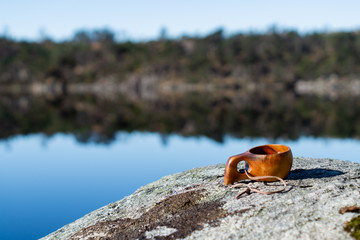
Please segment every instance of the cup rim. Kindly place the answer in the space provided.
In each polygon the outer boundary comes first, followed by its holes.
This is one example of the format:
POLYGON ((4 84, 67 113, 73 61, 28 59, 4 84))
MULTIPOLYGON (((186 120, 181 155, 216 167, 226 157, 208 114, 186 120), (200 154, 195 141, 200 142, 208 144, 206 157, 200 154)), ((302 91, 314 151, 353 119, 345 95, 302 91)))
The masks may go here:
POLYGON ((290 151, 291 150, 289 146, 282 144, 266 144, 262 145, 256 146, 248 150, 249 153, 257 155, 272 155, 285 153, 290 151), (276 147, 282 146, 280 147, 285 147, 286 149, 282 151, 277 151, 274 153, 265 154, 264 152, 264 154, 253 152, 253 150, 257 149, 255 148, 260 148, 265 147, 267 146, 270 147, 275 146, 273 147, 277 146, 276 147))

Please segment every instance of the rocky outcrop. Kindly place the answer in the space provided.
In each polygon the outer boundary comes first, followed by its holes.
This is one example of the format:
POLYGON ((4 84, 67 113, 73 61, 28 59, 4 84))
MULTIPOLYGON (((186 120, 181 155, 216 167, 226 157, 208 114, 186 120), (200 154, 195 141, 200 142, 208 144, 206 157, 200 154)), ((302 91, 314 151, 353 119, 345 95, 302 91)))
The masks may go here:
MULTIPOLYGON (((262 195, 254 193, 235 199, 240 190, 230 188, 223 184, 224 164, 194 169, 165 177, 141 188, 131 195, 97 210, 41 239, 191 239, 344 239, 351 239, 350 233, 344 231, 345 223, 360 214, 349 211, 344 211, 344 207, 360 205, 360 164, 328 159, 295 158, 292 169, 286 181, 288 186, 285 192, 271 195, 262 195)), ((281 187, 280 183, 266 183, 245 181, 245 183, 262 190, 269 191, 281 187)))
POLYGON ((328 77, 321 77, 317 79, 313 80, 300 80, 295 83, 295 90, 297 94, 304 95, 314 95, 322 97, 329 97, 334 100, 341 97, 348 96, 360 96, 360 79, 356 78, 344 78, 346 77, 341 78, 333 74, 328 77))

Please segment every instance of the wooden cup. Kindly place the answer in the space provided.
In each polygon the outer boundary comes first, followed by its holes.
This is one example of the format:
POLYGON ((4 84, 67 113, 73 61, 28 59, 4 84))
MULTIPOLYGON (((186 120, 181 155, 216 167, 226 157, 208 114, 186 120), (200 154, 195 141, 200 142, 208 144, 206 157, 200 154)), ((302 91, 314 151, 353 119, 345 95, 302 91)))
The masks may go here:
MULTIPOLYGON (((293 158, 291 150, 288 146, 277 144, 269 144, 255 147, 241 154, 235 155, 229 158, 226 165, 225 169, 225 173, 224 180, 225 185, 229 185, 241 180, 248 178, 244 170, 239 171, 237 168, 239 162, 243 161, 247 162, 245 169, 249 174, 249 175, 254 177, 267 176, 275 176, 285 179, 288 175, 292 166, 293 158)), ((261 181, 277 181, 277 179, 273 178, 266 178, 261 181)))

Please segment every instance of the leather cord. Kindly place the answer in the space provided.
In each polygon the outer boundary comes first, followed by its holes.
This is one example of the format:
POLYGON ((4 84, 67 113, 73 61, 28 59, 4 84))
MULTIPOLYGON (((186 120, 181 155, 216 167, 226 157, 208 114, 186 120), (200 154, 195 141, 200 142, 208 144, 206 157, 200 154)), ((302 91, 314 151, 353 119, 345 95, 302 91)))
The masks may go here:
MULTIPOLYGON (((260 176, 256 177, 249 175, 249 174, 245 168, 245 172, 247 176, 250 180, 254 180, 256 181, 268 178, 274 178, 280 181, 284 186, 283 188, 279 190, 266 192, 258 190, 259 189, 248 187, 250 186, 246 186, 246 189, 245 189, 236 196, 235 198, 238 199, 245 193, 250 194, 251 192, 255 192, 260 194, 271 195, 269 194, 279 193, 285 190, 287 185, 286 186, 286 182, 281 178, 276 176, 260 176)), ((232 184, 231 188, 242 187, 244 186, 243 183, 232 184)))

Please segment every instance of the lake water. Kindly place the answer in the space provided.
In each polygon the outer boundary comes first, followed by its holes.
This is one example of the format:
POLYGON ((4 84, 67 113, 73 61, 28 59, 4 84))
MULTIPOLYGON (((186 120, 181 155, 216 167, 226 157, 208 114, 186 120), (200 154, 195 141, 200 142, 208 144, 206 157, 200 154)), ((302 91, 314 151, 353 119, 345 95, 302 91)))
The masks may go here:
MULTIPOLYGON (((167 175, 197 167, 221 163, 225 163, 229 156, 243 152, 254 146, 274 142, 264 138, 237 138, 229 136, 225 136, 222 142, 205 137, 186 137, 175 134, 165 135, 157 133, 135 131, 130 133, 122 131, 115 133, 115 139, 110 143, 82 143, 71 134, 55 134, 51 138, 41 134, 19 135, 0 141, 0 240, 35 239, 42 237, 96 209, 127 196, 140 187, 167 175)), ((294 156, 302 156, 318 158, 336 158, 360 163, 360 159, 356 153, 360 147, 360 141, 352 139, 300 137, 296 140, 276 140, 275 142, 285 144, 291 147, 294 156)))

